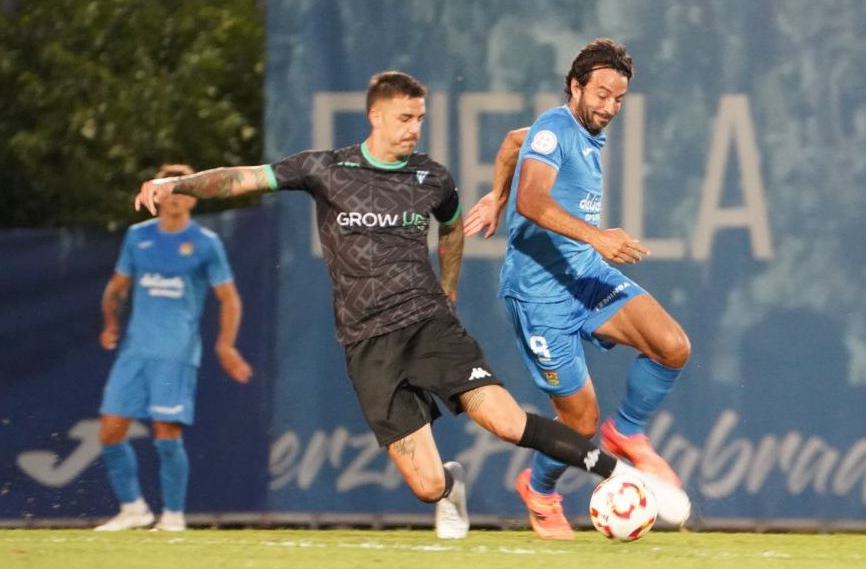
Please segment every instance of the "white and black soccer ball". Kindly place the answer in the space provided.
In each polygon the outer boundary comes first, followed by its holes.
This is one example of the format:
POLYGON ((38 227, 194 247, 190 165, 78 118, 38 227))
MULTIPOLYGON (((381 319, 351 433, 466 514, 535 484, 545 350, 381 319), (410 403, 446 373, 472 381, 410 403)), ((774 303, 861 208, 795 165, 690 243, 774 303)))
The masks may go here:
POLYGON ((624 541, 634 541, 646 534, 653 526, 659 513, 655 496, 638 476, 627 474, 618 474, 602 481, 595 489, 591 498, 589 511, 592 524, 600 532, 610 539, 624 541))

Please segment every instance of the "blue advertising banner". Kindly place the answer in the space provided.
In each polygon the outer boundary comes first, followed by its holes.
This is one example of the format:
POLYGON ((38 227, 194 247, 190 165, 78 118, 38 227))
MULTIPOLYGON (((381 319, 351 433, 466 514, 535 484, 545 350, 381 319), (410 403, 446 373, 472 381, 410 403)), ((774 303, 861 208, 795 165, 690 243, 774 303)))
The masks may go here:
MULTIPOLYGON (((0 244, 5 252, 0 263, 0 340, 3 364, 0 368, 0 519, 87 518, 110 515, 118 508, 99 457, 99 408, 103 386, 115 354, 102 350, 98 341, 102 325, 99 300, 116 262, 124 232, 36 230, 14 230, 0 233, 0 244)), ((271 277, 277 258, 273 211, 265 208, 258 211, 241 211, 199 218, 200 222, 223 236, 245 310, 238 347, 256 370, 252 383, 240 386, 231 381, 217 363, 212 349, 218 328, 216 302, 210 297, 202 320, 203 358, 199 375, 195 425, 184 432, 191 464, 189 508, 192 512, 251 511, 265 507, 270 402, 274 283, 271 277)), ((144 496, 159 508, 158 463, 147 423, 134 423, 129 435, 138 453, 144 496)))
MULTIPOLYGON (((861 157, 866 139, 862 33, 866 9, 859 3, 781 3, 765 1, 637 2, 631 0, 518 2, 374 2, 273 0, 268 4, 267 107, 267 159, 305 149, 337 147, 361 142, 367 133, 363 94, 371 74, 393 67, 414 74, 430 88, 422 150, 451 168, 466 209, 489 188, 494 154, 507 130, 529 124, 542 110, 562 103, 563 77, 576 53, 590 39, 604 34, 628 45, 637 69, 622 111, 607 131, 604 225, 623 227, 654 251, 645 263, 626 269, 682 323, 693 343, 693 359, 650 431, 651 439, 679 472, 692 495, 697 519, 866 518, 866 307, 858 291, 864 282, 864 232, 866 164, 861 157)), ((313 206, 307 196, 281 195, 281 246, 295 262, 281 267, 277 366, 280 386, 275 394, 269 506, 274 509, 324 508, 335 511, 429 511, 411 497, 363 425, 328 318, 328 282, 311 222, 313 206), (301 403, 297 389, 313 390, 301 403)), ((510 388, 526 405, 550 414, 550 405, 534 391, 519 359, 496 290, 505 237, 502 230, 493 240, 467 240, 458 311, 510 388)), ((469 471, 471 512, 508 516, 522 512, 512 482, 530 455, 498 442, 462 419, 445 418, 435 428, 444 457, 464 461, 469 471)), ((626 347, 588 356, 604 417, 614 410, 624 390, 626 369, 634 356, 626 347)), ((568 512, 584 513, 591 485, 585 476, 571 472, 560 484, 568 512)))
MULTIPOLYGON (((396 67, 416 76, 430 88, 421 150, 448 166, 459 186, 464 212, 489 188, 495 154, 507 130, 530 124, 540 112, 563 101, 563 76, 580 47, 602 34, 627 44, 637 69, 621 113, 607 130, 603 225, 625 229, 654 251, 647 260, 624 271, 653 294, 684 327, 692 342, 692 359, 648 434, 681 476, 694 502, 693 523, 847 520, 866 525, 866 307, 861 290, 866 281, 866 159, 865 5, 852 1, 772 2, 768 0, 603 0, 500 1, 270 0, 267 4, 266 161, 299 151, 356 144, 368 134, 363 97, 371 74, 396 67)), ((186 434, 192 462, 189 512, 284 512, 433 516, 431 507, 415 500, 369 432, 346 374, 343 351, 335 339, 328 275, 315 232, 312 201, 306 194, 286 192, 264 198, 263 207, 200 219, 224 238, 246 310, 239 345, 257 370, 252 385, 230 383, 207 349, 200 376, 197 422, 186 434)), ((99 349, 99 298, 119 250, 121 233, 21 230, 0 232, 0 519, 107 516, 116 506, 99 459, 97 407, 112 355, 99 349)), ((552 409, 524 372, 497 290, 505 231, 490 239, 467 239, 457 310, 466 327, 479 340, 493 367, 524 407, 552 415, 552 409)), ((531 457, 529 451, 507 445, 462 417, 445 416, 433 426, 443 458, 460 460, 467 469, 471 515, 523 519, 523 507, 512 485, 531 457)), ((634 352, 621 347, 605 354, 586 347, 603 418, 615 411, 634 352)), ((594 479, 570 470, 559 483, 568 516, 584 516, 594 479)), ((146 422, 132 430, 148 498, 158 505, 156 462, 146 422)), ((212 305, 202 326, 207 347, 217 326, 212 305)))

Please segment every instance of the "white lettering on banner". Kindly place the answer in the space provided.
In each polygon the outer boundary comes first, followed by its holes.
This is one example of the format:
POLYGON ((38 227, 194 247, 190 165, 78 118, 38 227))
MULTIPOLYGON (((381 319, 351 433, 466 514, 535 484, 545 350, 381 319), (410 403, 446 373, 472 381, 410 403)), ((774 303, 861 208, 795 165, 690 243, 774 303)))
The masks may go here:
MULTIPOLYGON (((720 97, 706 156, 700 201, 689 250, 684 237, 647 237, 644 231, 645 205, 644 195, 646 95, 632 93, 623 109, 621 145, 621 162, 613 165, 621 174, 622 181, 620 211, 622 227, 653 251, 647 262, 683 259, 706 260, 712 252, 714 239, 721 229, 740 228, 749 234, 753 258, 764 260, 774 256, 757 140, 747 95, 725 94, 720 97), (742 194, 742 206, 722 207, 721 200, 732 155, 736 156, 739 174, 736 187, 742 194)), ((529 99, 518 93, 465 92, 459 94, 457 103, 459 131, 457 146, 459 155, 461 199, 466 212, 491 185, 494 164, 482 159, 482 140, 494 136, 497 149, 503 133, 492 133, 481 130, 487 115, 513 115, 514 127, 525 126, 520 114, 530 109, 534 115, 560 103, 557 94, 539 93, 529 99)), ((314 94, 312 109, 312 148, 335 148, 336 115, 343 113, 365 114, 365 92, 319 92, 314 94)), ((449 164, 448 115, 447 93, 431 93, 431 127, 425 135, 431 157, 444 164, 449 164)), ((473 238, 466 241, 464 257, 502 258, 506 242, 505 232, 500 228, 499 234, 486 240, 473 238)), ((311 254, 321 257, 321 247, 315 225, 315 213, 311 206, 311 254)), ((610 140, 601 158, 606 170, 610 169, 610 154, 616 150, 616 141, 610 140)), ((597 215, 588 214, 587 221, 607 224, 604 210, 597 215)), ((436 248, 435 231, 430 231, 430 249, 436 248)), ((684 196, 695 189, 683 187, 684 196)))
MULTIPOLYGON (((696 479, 701 495, 711 499, 725 498, 742 490, 754 496, 770 483, 770 475, 781 476, 789 495, 796 496, 808 490, 818 495, 845 496, 859 488, 859 501, 866 506, 866 438, 857 439, 847 451, 833 447, 820 437, 813 435, 806 438, 800 433, 788 432, 781 436, 766 434, 756 441, 743 437, 735 437, 735 430, 742 421, 736 412, 729 409, 720 414, 701 447, 678 434, 668 436, 674 424, 672 415, 664 412, 654 422, 649 434, 663 456, 670 461, 685 483, 696 479)), ((324 431, 315 431, 306 447, 294 431, 287 430, 272 443, 270 455, 270 490, 277 490, 293 483, 303 490, 309 488, 327 466, 338 472, 336 491, 347 492, 370 484, 389 489, 397 488, 402 482, 399 474, 378 446, 372 433, 352 435, 344 426, 337 426, 329 437, 324 431)), ((472 441, 454 457, 464 465, 470 486, 483 472, 489 459, 505 454, 510 458, 501 478, 501 488, 511 490, 514 479, 529 461, 532 450, 510 445, 469 421, 464 429, 472 441)), ((560 490, 570 492, 596 479, 572 468, 560 483, 560 490)))
POLYGON ((299 437, 292 431, 286 431, 272 443, 269 457, 270 489, 276 490, 295 482, 300 489, 308 489, 315 481, 327 462, 331 468, 342 471, 336 482, 336 491, 349 492, 361 486, 371 484, 391 489, 398 487, 401 482, 399 473, 390 461, 386 461, 379 471, 373 469, 372 464, 376 459, 382 460, 383 455, 373 434, 350 435, 349 431, 343 427, 337 427, 331 437, 321 431, 317 431, 313 434, 307 447, 303 448, 299 437), (346 460, 346 455, 351 455, 354 448, 359 450, 352 460, 346 460))
POLYGON ((716 118, 711 147, 708 154, 706 171, 701 193, 702 197, 692 245, 694 259, 707 260, 712 249, 713 240, 719 229, 737 227, 746 228, 749 232, 753 257, 757 259, 771 259, 773 255, 763 182, 760 172, 759 154, 748 99, 745 95, 726 95, 721 98, 716 118), (736 149, 741 175, 741 188, 743 192, 743 206, 721 208, 724 174, 727 167, 731 142, 736 149))
MULTIPOLYGON (((81 441, 78 445, 65 459, 54 452, 46 450, 28 450, 20 453, 15 460, 21 471, 40 484, 50 487, 58 488, 70 484, 100 456, 101 450, 99 439, 100 419, 84 419, 75 424, 69 431, 67 435, 68 439, 81 441)), ((148 429, 141 423, 133 420, 128 433, 128 439, 140 438, 148 436, 148 429)))

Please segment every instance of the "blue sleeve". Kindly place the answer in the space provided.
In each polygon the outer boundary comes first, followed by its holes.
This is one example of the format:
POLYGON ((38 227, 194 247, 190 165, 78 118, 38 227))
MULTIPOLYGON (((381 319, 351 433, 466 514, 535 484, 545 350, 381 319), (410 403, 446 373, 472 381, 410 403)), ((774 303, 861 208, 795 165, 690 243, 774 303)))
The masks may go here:
POLYGON ((133 231, 129 228, 125 234, 121 248, 119 257, 115 266, 115 272, 128 276, 133 275, 135 270, 133 252, 134 244, 133 231))
POLYGON ((531 158, 550 165, 558 171, 562 165, 566 157, 567 138, 570 134, 569 124, 559 115, 547 115, 539 118, 532 126, 527 136, 525 143, 523 158, 531 158))
POLYGON ((219 238, 211 238, 211 254, 206 265, 206 271, 209 282, 211 286, 215 286, 229 282, 234 280, 233 276, 223 244, 219 238))

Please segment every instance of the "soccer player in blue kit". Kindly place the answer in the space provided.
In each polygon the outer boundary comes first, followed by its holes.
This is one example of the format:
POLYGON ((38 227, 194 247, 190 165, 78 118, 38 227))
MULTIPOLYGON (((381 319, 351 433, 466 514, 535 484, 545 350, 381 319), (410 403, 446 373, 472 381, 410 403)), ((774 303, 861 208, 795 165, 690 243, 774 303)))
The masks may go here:
MULTIPOLYGON (((189 214, 197 202, 193 196, 174 195, 160 203, 158 218, 134 225, 127 230, 114 274, 107 284, 102 301, 104 326, 99 339, 103 348, 110 350, 117 348, 120 335, 120 315, 131 288, 133 292, 131 316, 106 385, 100 410, 102 455, 110 481, 121 505, 117 515, 95 529, 99 531, 114 531, 151 526, 155 517, 141 495, 136 455, 126 436, 133 419, 151 419, 154 442, 160 462, 160 482, 164 509, 154 529, 178 532, 186 528, 184 513, 189 464, 182 437, 183 426, 193 422, 196 377, 201 358, 200 320, 208 288, 213 290, 220 307, 220 329, 215 348, 220 363, 231 378, 242 384, 250 380, 252 369, 234 346, 241 317, 241 303, 222 243, 217 235, 194 222, 189 214)), ((157 178, 193 174, 193 170, 185 165, 163 165, 157 178)))
MULTIPOLYGON (((604 477, 635 469, 602 452, 586 438, 556 421, 525 412, 497 378, 477 343, 461 325, 454 312, 463 246, 459 197, 453 179, 445 167, 415 149, 426 112, 424 86, 410 75, 394 70, 373 75, 367 89, 367 116, 372 130, 365 141, 341 149, 302 151, 266 165, 214 169, 193 175, 144 182, 135 204, 155 212, 154 207, 176 193, 225 198, 250 192, 272 190, 303 190, 315 198, 317 225, 331 279, 337 336, 345 351, 348 375, 370 428, 417 499, 436 504, 436 533, 440 538, 463 539, 469 530, 464 471, 457 462, 442 462, 430 425, 440 414, 437 399, 454 414, 465 412, 477 424, 511 444, 543 451, 563 462, 604 477), (440 276, 434 273, 426 240, 430 216, 439 220, 440 276)), ((646 477, 660 501, 660 515, 681 524, 690 513, 690 502, 682 490, 646 477)))
MULTIPOLYGON (((601 151, 607 136, 602 132, 621 108, 633 72, 632 59, 623 45, 601 37, 587 44, 574 59, 565 81, 567 102, 542 114, 529 129, 518 129, 507 134, 495 161, 493 187, 470 211, 463 229, 470 236, 486 228, 485 238, 495 233, 502 209, 506 209, 509 234, 505 259, 500 273, 500 291, 517 337, 520 351, 536 385, 549 396, 560 421, 587 437, 595 435, 600 411, 586 365, 582 339, 606 351, 618 343, 631 346, 639 352, 628 373, 626 393, 614 416, 601 425, 602 448, 679 488, 682 484, 673 469, 654 450, 645 435, 647 424, 678 378, 690 355, 690 342, 680 326, 647 291, 609 264, 635 264, 651 252, 621 228, 603 229, 599 227, 602 198, 601 151)), ((520 474, 516 486, 527 506, 532 527, 541 538, 570 539, 573 532, 561 508, 561 498, 553 489, 568 465, 536 452, 531 467, 520 474)))

